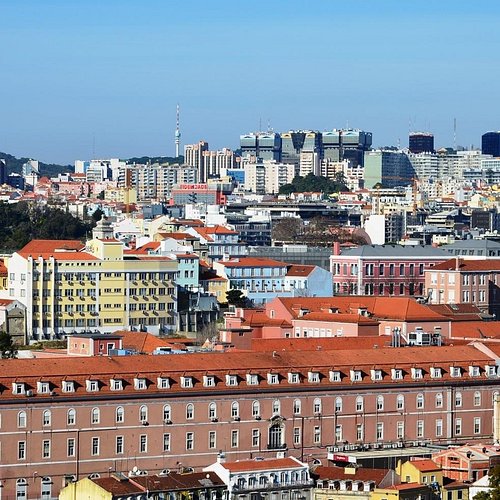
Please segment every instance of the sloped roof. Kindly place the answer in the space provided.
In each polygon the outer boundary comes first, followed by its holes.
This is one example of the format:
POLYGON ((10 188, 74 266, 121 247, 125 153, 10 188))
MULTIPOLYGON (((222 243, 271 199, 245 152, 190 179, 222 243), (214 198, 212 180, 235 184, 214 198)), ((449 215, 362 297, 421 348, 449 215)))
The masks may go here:
POLYGON ((469 259, 453 258, 451 259, 436 265, 431 269, 438 271, 450 271, 458 270, 463 272, 498 271, 500 270, 500 259, 469 259))
POLYGON ((316 267, 317 266, 311 265, 297 265, 293 264, 288 267, 287 273, 286 275, 290 277, 294 276, 295 277, 304 277, 308 276, 313 272, 316 267))
POLYGON ((431 459, 421 459, 417 460, 410 460, 409 464, 411 464, 421 472, 427 472, 439 470, 441 469, 441 467, 431 459))
POLYGON ((417 257, 426 258, 426 257, 437 258, 441 257, 444 259, 449 256, 449 252, 429 245, 363 245, 354 248, 343 250, 341 255, 345 256, 376 257, 400 257, 404 259, 417 257))
POLYGON ((34 239, 25 245, 18 253, 40 254, 58 251, 81 251, 85 246, 80 240, 52 240, 34 239))
POLYGON ((500 335, 500 321, 462 321, 458 322, 453 322, 451 325, 450 337, 471 338, 494 338, 500 335))
POLYGON ((346 473, 344 467, 326 466, 319 466, 315 468, 313 473, 315 477, 320 480, 344 480, 346 479, 362 481, 374 481, 377 485, 382 482, 390 471, 390 469, 361 468, 357 468, 354 474, 346 473))

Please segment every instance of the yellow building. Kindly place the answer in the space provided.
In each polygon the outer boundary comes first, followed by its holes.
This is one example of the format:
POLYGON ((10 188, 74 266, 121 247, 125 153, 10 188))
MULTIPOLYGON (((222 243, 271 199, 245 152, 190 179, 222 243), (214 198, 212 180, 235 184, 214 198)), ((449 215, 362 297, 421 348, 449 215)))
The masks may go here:
POLYGON ((156 334, 175 330, 177 301, 175 282, 177 271, 177 262, 166 257, 128 255, 124 252, 122 243, 109 237, 110 227, 104 220, 94 229, 94 238, 85 244, 71 240, 34 240, 6 260, 8 284, 3 297, 17 299, 26 306, 27 334, 29 340, 48 338, 59 338, 69 333, 95 331, 108 332, 120 329, 142 329, 156 334))
POLYGON ((428 486, 416 483, 404 483, 397 485, 389 486, 385 488, 376 488, 372 493, 371 500, 429 500, 429 490, 428 486))
POLYGON ((418 483, 426 485, 438 485, 440 489, 443 484, 443 474, 440 466, 430 459, 419 459, 417 460, 411 460, 403 463, 400 461, 397 466, 396 471, 401 478, 401 482, 406 483, 418 483))

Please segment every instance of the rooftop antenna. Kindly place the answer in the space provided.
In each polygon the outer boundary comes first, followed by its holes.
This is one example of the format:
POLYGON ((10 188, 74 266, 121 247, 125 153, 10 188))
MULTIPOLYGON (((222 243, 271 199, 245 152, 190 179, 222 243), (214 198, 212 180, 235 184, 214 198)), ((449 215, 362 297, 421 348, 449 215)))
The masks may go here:
POLYGON ((453 140, 454 150, 455 152, 457 148, 456 145, 456 118, 454 118, 454 133, 453 140))
POLYGON ((177 159, 179 157, 180 141, 181 134, 180 131, 180 109, 179 104, 177 104, 176 109, 176 120, 175 141, 175 155, 177 159))
POLYGON ((263 131, 262 130, 262 119, 260 116, 259 121, 259 132, 263 131))
POLYGON ((270 132, 272 131, 270 120, 268 117, 268 122, 267 131, 270 132))

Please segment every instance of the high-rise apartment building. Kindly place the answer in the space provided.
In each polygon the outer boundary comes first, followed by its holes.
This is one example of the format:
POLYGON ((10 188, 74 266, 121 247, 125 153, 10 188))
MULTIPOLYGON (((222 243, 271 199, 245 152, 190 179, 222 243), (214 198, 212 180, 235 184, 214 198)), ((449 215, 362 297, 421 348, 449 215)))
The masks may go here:
POLYGON ((338 130, 334 130, 322 133, 322 158, 335 161, 350 160, 355 166, 360 165, 364 165, 364 152, 371 148, 372 140, 372 134, 358 129, 344 129, 338 130))
POLYGON ((260 162, 245 163, 245 188, 250 191, 259 194, 277 194, 280 187, 291 182, 298 172, 298 166, 291 164, 286 164, 268 160, 260 162))
POLYGON ((255 133, 251 133, 240 136, 240 145, 242 156, 248 156, 258 158, 262 160, 272 160, 279 161, 281 154, 281 140, 280 135, 274 132, 259 132, 255 133))
POLYGON ((385 187, 392 187, 403 186, 411 184, 414 174, 414 170, 407 155, 403 152, 386 150, 378 150, 374 151, 369 151, 365 153, 364 170, 364 178, 366 187, 371 188, 375 185, 380 183, 385 187))
POLYGON ((221 173, 221 169, 231 169, 235 167, 236 162, 235 153, 230 149, 224 148, 222 150, 210 151, 203 151, 203 158, 207 179, 220 178, 221 173))
POLYGON ((197 168, 198 170, 198 176, 199 182, 204 183, 207 179, 207 173, 205 165, 205 159, 204 152, 208 151, 209 147, 208 143, 204 141, 199 141, 197 144, 185 145, 184 150, 184 160, 186 165, 197 168))
POLYGON ((482 135, 482 153, 491 155, 495 157, 500 157, 500 131, 492 131, 486 133, 482 135))
POLYGON ((409 148, 410 152, 415 154, 422 153, 430 153, 434 152, 434 135, 430 133, 424 132, 413 132, 409 134, 409 148))

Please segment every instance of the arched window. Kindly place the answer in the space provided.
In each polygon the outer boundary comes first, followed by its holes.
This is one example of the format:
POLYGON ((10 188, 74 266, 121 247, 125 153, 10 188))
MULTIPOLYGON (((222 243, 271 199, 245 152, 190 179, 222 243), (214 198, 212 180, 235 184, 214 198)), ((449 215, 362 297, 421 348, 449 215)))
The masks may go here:
POLYGON ((273 415, 277 415, 280 414, 280 401, 278 400, 274 400, 272 406, 272 411, 273 415))
POLYGON ((27 483, 26 479, 22 478, 16 480, 16 499, 19 500, 25 500, 27 497, 27 483))
POLYGON ((416 408, 419 409, 423 409, 424 407, 424 396, 422 393, 418 393, 416 397, 416 408))
POLYGON ((462 407, 462 394, 461 392, 457 392, 455 395, 455 407, 462 407))
POLYGON ((359 412, 363 411, 364 403, 363 397, 362 396, 358 396, 356 399, 356 411, 359 412))
POLYGON ((217 409, 216 404, 215 402, 211 402, 208 407, 208 415, 209 419, 215 419, 217 416, 217 409))
POLYGON ((382 411, 384 408, 384 398, 382 395, 378 395, 380 396, 377 396, 376 405, 377 411, 382 411))
POLYGON ((481 406, 481 393, 478 391, 477 390, 474 394, 474 406, 481 406))
POLYGON ((259 417, 261 416, 260 411, 260 405, 259 401, 253 401, 252 406, 252 415, 255 419, 255 417, 259 417))
POLYGON ((283 446, 283 427, 281 422, 276 422, 269 427, 268 442, 268 449, 281 449, 283 446))
POLYGON ((322 410, 322 403, 320 398, 315 398, 313 402, 313 413, 316 414, 320 414, 322 410))
POLYGON ((25 428, 27 424, 27 415, 25 411, 20 411, 18 414, 17 423, 18 421, 18 427, 21 428, 25 428))
POLYGON ((98 424, 100 421, 100 412, 99 408, 92 408, 91 413, 91 423, 94 424, 98 424))
POLYGON ((231 416, 232 418, 236 418, 239 417, 239 403, 235 401, 231 403, 231 416))
POLYGON ((404 409, 405 399, 404 401, 404 396, 400 394, 400 395, 397 396, 396 407, 397 405, 397 410, 402 410, 404 409))
POLYGON ((194 405, 190 403, 186 405, 186 419, 190 420, 193 419, 194 419, 194 405))
POLYGON ((146 423, 148 419, 148 408, 146 405, 142 405, 139 410, 139 419, 141 423, 146 423))
POLYGON ((44 500, 51 500, 52 496, 52 481, 50 477, 43 477, 41 481, 41 499, 44 500))
POLYGON ((335 412, 340 413, 338 412, 342 412, 343 404, 342 398, 341 397, 337 397, 335 400, 335 412))
POLYGON ((116 407, 115 418, 116 423, 123 423, 124 421, 124 408, 120 406, 116 407))
POLYGON ((442 408, 443 404, 443 394, 441 393, 437 393, 435 396, 435 407, 438 408, 442 408))
POLYGON ((172 416, 171 407, 169 404, 165 404, 163 408, 163 421, 165 422, 169 422, 172 420, 172 416))
POLYGON ((72 408, 69 408, 67 412, 67 425, 69 426, 71 425, 75 425, 76 421, 76 410, 72 408))
POLYGON ((44 410, 42 416, 42 422, 43 426, 50 426, 51 424, 51 411, 49 410, 44 410))
POLYGON ((293 414, 295 415, 299 415, 301 412, 301 402, 299 399, 295 399, 293 402, 293 414))

